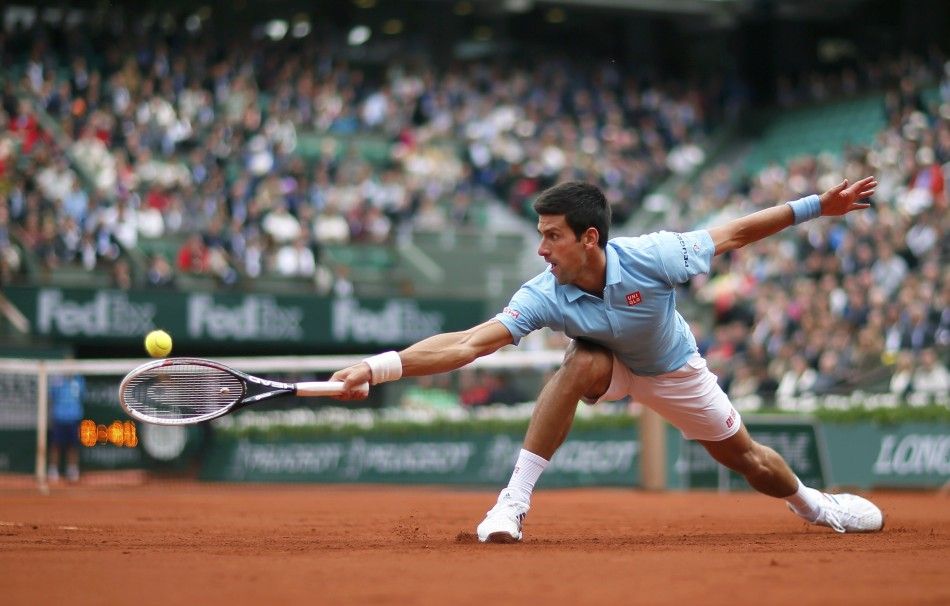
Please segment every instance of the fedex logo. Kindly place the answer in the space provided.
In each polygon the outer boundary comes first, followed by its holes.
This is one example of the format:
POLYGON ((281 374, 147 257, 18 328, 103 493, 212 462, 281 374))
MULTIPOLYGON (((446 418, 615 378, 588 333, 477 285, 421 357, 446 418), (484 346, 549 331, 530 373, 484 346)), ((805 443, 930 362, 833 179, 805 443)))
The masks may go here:
POLYGON ((628 306, 633 306, 642 303, 642 297, 640 291, 636 291, 626 295, 626 301, 628 306))

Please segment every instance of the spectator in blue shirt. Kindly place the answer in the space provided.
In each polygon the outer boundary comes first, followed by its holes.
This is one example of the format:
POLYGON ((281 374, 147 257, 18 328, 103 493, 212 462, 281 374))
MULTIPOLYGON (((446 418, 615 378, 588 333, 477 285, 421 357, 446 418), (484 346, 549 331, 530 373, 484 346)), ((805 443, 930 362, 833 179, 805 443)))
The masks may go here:
POLYGON ((60 475, 61 458, 65 453, 65 476, 68 481, 75 482, 79 480, 79 426, 83 416, 83 400, 85 389, 85 380, 81 375, 52 375, 49 379, 50 430, 49 437, 48 480, 59 481, 60 475))

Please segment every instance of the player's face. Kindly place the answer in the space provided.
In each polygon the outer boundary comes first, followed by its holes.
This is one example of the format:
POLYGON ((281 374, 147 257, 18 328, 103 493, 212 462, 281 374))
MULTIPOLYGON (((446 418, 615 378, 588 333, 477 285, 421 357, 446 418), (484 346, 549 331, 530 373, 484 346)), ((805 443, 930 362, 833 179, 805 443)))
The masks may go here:
POLYGON ((538 222, 538 229, 541 239, 538 249, 538 253, 550 266, 550 271, 557 279, 560 284, 576 283, 586 265, 585 237, 579 239, 568 225, 563 215, 541 215, 538 222))

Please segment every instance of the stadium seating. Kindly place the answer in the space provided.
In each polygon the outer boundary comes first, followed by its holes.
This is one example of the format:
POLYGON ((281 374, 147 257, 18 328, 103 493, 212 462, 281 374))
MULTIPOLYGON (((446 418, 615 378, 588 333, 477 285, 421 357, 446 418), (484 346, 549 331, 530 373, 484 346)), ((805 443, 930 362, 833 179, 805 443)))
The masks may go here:
POLYGON ((796 156, 828 153, 840 156, 848 146, 868 146, 884 125, 883 98, 879 95, 872 95, 865 98, 828 103, 801 109, 777 111, 772 113, 765 128, 745 162, 745 169, 748 174, 755 174, 770 163, 783 164, 796 156))

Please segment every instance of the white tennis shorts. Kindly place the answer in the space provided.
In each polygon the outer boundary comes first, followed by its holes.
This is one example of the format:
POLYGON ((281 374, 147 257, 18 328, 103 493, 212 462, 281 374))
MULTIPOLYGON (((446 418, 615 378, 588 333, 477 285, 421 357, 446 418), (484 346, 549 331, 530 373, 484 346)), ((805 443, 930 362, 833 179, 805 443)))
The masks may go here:
POLYGON ((709 371, 705 359, 698 354, 694 354, 680 369, 656 376, 639 376, 634 374, 618 358, 614 357, 611 383, 604 395, 594 403, 619 400, 629 396, 635 401, 650 407, 680 430, 684 438, 691 440, 720 441, 729 438, 739 430, 742 418, 732 405, 728 397, 718 385, 716 376, 709 371))

